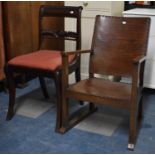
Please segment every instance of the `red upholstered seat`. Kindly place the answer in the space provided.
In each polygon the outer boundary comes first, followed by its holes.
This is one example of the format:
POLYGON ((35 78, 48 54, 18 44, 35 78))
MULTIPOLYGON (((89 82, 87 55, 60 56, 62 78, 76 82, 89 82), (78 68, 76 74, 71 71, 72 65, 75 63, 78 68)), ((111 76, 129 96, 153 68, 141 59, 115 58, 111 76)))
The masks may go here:
MULTIPOLYGON (((19 56, 12 59, 7 63, 10 65, 12 65, 18 67, 30 68, 39 69, 50 71, 52 71, 58 68, 62 63, 61 54, 60 52, 62 51, 46 50, 41 50, 28 54, 19 56)), ((69 62, 70 64, 73 60, 75 56, 76 55, 71 55, 69 58, 69 62)))

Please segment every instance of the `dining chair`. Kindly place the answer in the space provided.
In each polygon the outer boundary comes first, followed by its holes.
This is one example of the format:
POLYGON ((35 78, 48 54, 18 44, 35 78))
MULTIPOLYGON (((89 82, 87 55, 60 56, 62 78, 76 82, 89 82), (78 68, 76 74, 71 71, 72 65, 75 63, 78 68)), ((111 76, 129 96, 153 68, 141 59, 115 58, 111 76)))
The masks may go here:
MULTIPOLYGON (((29 54, 18 56, 12 59, 7 63, 6 70, 6 75, 8 80, 9 90, 9 103, 7 115, 7 120, 9 120, 13 117, 14 113, 15 97, 16 93, 15 82, 15 76, 17 73, 29 75, 34 75, 39 77, 39 79, 42 91, 45 97, 46 98, 50 97, 49 96, 47 91, 45 82, 44 77, 52 78, 54 80, 57 96, 57 107, 56 130, 57 132, 61 125, 61 112, 60 103, 61 97, 60 99, 61 93, 61 70, 62 66, 61 51, 60 50, 44 49, 43 46, 45 39, 68 40, 76 43, 76 50, 80 50, 81 48, 81 13, 83 8, 81 6, 77 7, 69 6, 54 6, 44 5, 40 7, 39 14, 39 49, 29 54), (56 30, 50 29, 45 28, 45 24, 44 20, 47 19, 51 20, 51 17, 58 18, 70 18, 75 19, 76 26, 76 30, 74 31, 56 30)), ((80 81, 80 55, 70 55, 68 61, 69 59, 69 71, 70 73, 75 72, 75 75, 76 81, 80 81)))

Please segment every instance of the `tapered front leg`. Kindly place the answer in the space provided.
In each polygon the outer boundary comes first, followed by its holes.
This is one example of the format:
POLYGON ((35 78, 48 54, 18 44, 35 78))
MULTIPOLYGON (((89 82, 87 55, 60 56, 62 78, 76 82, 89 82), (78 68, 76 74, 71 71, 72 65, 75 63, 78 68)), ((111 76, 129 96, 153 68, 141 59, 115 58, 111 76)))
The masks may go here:
POLYGON ((136 142, 137 136, 138 121, 138 113, 136 104, 138 103, 132 103, 130 104, 134 104, 130 110, 129 126, 129 136, 128 149, 130 150, 134 150, 136 142))
POLYGON ((133 114, 130 114, 130 122, 129 132, 129 136, 128 149, 130 150, 134 150, 135 145, 136 141, 137 129, 137 121, 135 116, 133 116, 135 115, 131 116, 133 114))

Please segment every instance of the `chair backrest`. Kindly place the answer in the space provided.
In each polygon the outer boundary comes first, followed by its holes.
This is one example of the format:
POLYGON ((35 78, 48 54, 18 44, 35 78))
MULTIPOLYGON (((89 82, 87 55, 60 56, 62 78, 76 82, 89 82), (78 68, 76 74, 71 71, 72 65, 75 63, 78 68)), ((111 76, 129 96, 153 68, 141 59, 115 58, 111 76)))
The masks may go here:
POLYGON ((96 73, 97 74, 102 74, 124 76, 131 76, 133 69, 133 59, 141 55, 146 55, 148 38, 150 22, 150 18, 144 18, 114 17, 110 17, 97 15, 96 19, 93 38, 92 43, 92 49, 93 51, 91 55, 90 60, 89 72, 92 74, 96 73))
POLYGON ((81 13, 83 8, 81 6, 77 7, 67 6, 51 6, 43 5, 40 7, 39 20, 39 44, 40 46, 42 42, 44 37, 53 38, 57 38, 65 40, 69 40, 76 41, 76 49, 81 49, 81 13), (64 17, 72 18, 76 19, 76 31, 74 32, 70 31, 58 30, 48 30, 43 28, 43 18, 46 17, 57 17, 66 18, 64 17))

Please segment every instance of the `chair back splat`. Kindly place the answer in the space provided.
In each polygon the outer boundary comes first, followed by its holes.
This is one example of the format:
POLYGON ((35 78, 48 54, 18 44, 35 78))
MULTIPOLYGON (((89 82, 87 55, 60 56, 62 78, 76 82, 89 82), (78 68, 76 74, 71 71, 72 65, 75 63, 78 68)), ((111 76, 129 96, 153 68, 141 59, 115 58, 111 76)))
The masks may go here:
POLYGON ((45 37, 50 38, 56 38, 66 40, 76 41, 76 49, 81 49, 81 12, 83 8, 81 6, 77 7, 67 6, 58 6, 60 7, 52 6, 42 6, 40 7, 39 20, 39 26, 40 30, 39 39, 39 44, 41 45, 43 40, 45 37), (71 31, 57 30, 50 30, 44 29, 43 24, 43 19, 49 17, 56 17, 67 18, 71 18, 76 19, 76 30, 75 32, 71 31))
POLYGON ((96 104, 102 104, 116 108, 124 109, 129 111, 129 134, 128 149, 133 150, 135 146, 136 142, 137 130, 142 119, 142 98, 144 67, 145 63, 148 39, 149 30, 150 24, 150 18, 109 17, 98 15, 96 18, 96 19, 91 49, 89 50, 81 50, 74 52, 66 53, 62 53, 63 60, 62 79, 62 100, 61 104, 62 112, 62 128, 59 129, 63 133, 67 131, 86 117, 97 110, 96 104), (68 57, 76 53, 90 53, 89 70, 89 78, 78 82, 69 86, 68 81, 68 57), (94 74, 104 74, 118 76, 127 76, 132 78, 132 83, 130 84, 119 82, 109 81, 102 78, 96 78, 94 74), (73 98, 82 101, 86 101, 90 103, 80 108, 75 112, 71 116, 69 111, 68 100, 73 98))

